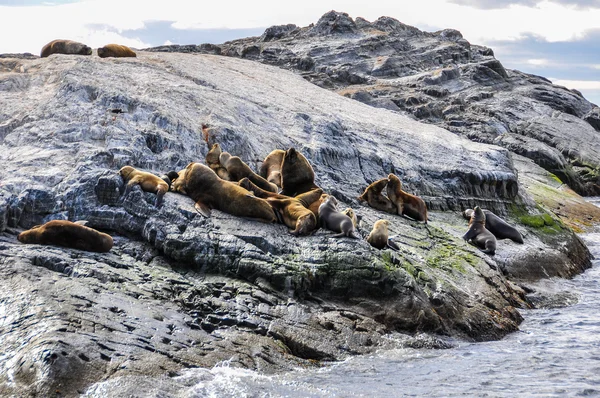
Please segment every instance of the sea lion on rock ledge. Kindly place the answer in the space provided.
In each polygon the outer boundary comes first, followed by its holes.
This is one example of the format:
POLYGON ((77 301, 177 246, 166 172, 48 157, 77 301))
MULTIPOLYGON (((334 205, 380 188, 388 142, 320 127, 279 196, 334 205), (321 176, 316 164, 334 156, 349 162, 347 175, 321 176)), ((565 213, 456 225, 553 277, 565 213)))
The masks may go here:
POLYGON ((276 198, 271 198, 267 199, 268 203, 277 211, 280 213, 283 223, 290 228, 290 233, 296 236, 302 236, 307 235, 317 228, 317 219, 314 213, 308 207, 319 199, 323 193, 321 189, 316 189, 305 193, 301 194, 293 198, 280 199, 276 198))
POLYGON ((287 150, 284 155, 281 167, 281 183, 282 189, 281 193, 288 196, 295 196, 309 191, 313 189, 319 188, 314 182, 315 175, 312 167, 306 158, 292 147, 287 150))
POLYGON ((109 252, 113 245, 113 240, 111 236, 91 228, 84 226, 84 221, 73 222, 65 220, 55 220, 47 222, 43 225, 37 225, 30 229, 19 234, 17 238, 21 243, 28 244, 54 245, 87 251, 98 252, 109 252))
POLYGON ((276 213, 266 200, 256 197, 250 192, 236 183, 220 179, 209 167, 199 163, 190 163, 179 175, 173 182, 171 186, 172 190, 189 196, 196 202, 195 207, 198 212, 206 217, 210 217, 210 209, 213 208, 233 215, 270 223, 277 221, 276 213))
POLYGON ((360 239, 362 238, 356 233, 352 220, 348 216, 337 211, 337 205, 338 203, 335 197, 329 195, 319 207, 319 222, 324 228, 340 233, 332 237, 340 237, 345 236, 360 239))
POLYGON ((407 193, 402 190, 402 183, 396 175, 390 173, 388 176, 387 193, 390 200, 396 207, 398 215, 404 215, 409 217, 418 221, 424 221, 427 225, 428 214, 425 202, 419 197, 407 193))
POLYGON ((268 181, 276 185, 281 188, 281 167, 283 160, 286 151, 280 149, 276 149, 266 156, 261 166, 259 171, 259 175, 264 178, 268 181))
MULTIPOLYGON (((524 243, 523 238, 520 232, 514 227, 505 222, 504 220, 488 210, 482 208, 483 214, 484 212, 486 218, 485 223, 485 228, 491 232, 497 239, 510 239, 518 243, 524 243)), ((468 209, 463 212, 463 217, 470 220, 472 215, 474 211, 472 209, 468 209)))
POLYGON ((219 161, 222 167, 226 169, 229 174, 231 181, 237 182, 246 177, 255 184, 261 188, 268 191, 275 192, 279 191, 277 186, 269 182, 259 175, 254 172, 250 167, 237 156, 233 156, 227 152, 222 152, 219 157, 219 161))
POLYGON ((50 42, 45 45, 42 49, 40 55, 41 58, 47 57, 52 54, 64 54, 87 55, 92 55, 92 49, 85 44, 69 40, 58 39, 50 42))
POLYGON ((362 202, 366 201, 370 207, 392 214, 398 214, 395 205, 387 197, 382 194, 383 189, 385 188, 388 183, 388 179, 384 178, 372 183, 366 188, 362 195, 358 197, 358 200, 362 202))
POLYGON ((496 246, 497 242, 495 236, 490 231, 485 228, 486 217, 483 211, 477 206, 476 206, 471 216, 469 223, 469 229, 463 237, 464 240, 473 244, 485 253, 493 255, 495 254, 496 246))
POLYGON ((216 142, 208 152, 205 158, 207 164, 210 168, 214 170, 217 175, 221 178, 225 180, 231 181, 231 178, 226 168, 221 165, 220 160, 220 155, 222 154, 222 150, 219 144, 216 142))
POLYGON ((138 170, 130 166, 125 166, 120 169, 119 174, 126 183, 125 197, 130 192, 134 185, 138 185, 139 184, 143 191, 157 194, 155 205, 157 207, 161 205, 164 194, 169 191, 169 184, 164 180, 151 173, 138 170))
POLYGON ((102 58, 111 57, 137 57, 136 53, 130 48, 126 46, 117 44, 108 44, 103 47, 97 49, 98 56, 102 58))
POLYGON ((378 249, 385 249, 388 245, 388 225, 390 224, 389 220, 381 219, 376 221, 373 227, 366 240, 372 246, 378 249))

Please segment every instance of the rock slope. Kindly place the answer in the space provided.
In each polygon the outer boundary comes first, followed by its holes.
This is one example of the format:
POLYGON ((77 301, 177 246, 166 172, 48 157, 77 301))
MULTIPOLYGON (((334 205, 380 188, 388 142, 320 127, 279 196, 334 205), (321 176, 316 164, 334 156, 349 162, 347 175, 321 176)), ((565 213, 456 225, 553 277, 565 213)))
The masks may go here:
POLYGON ((173 377, 186 367, 210 367, 220 363, 273 372, 369 352, 380 348, 406 346, 445 347, 440 335, 477 340, 496 339, 516 330, 521 319, 516 307, 529 307, 525 292, 511 280, 574 275, 589 266, 589 252, 572 232, 519 189, 518 177, 507 149, 468 141, 442 128, 417 122, 397 112, 375 108, 321 89, 290 72, 246 60, 210 55, 139 53, 135 60, 55 55, 45 59, 0 58, 0 346, 0 394, 76 396, 98 381, 119 380, 115 387, 132 391, 148 383, 147 377, 173 377), (213 141, 255 167, 273 149, 295 146, 313 163, 319 186, 362 215, 367 230, 378 218, 389 218, 400 252, 374 250, 364 241, 330 238, 331 233, 321 230, 306 238, 289 236, 285 227, 244 220, 216 211, 207 220, 195 212, 190 198, 169 192, 161 209, 154 208, 154 196, 137 188, 124 198, 118 169, 127 164, 159 174, 203 159, 213 141), (21 244, 15 239, 18 231, 52 219, 88 220, 89 225, 113 234, 116 246, 107 254, 21 244), (409 191, 423 196, 432 211, 429 226, 360 206, 355 198, 370 182, 391 172, 398 174, 409 191), (527 244, 500 241, 496 257, 485 256, 459 239, 467 228, 459 210, 480 204, 518 222, 527 244))
POLYGON ((367 104, 409 114, 421 121, 437 125, 475 141, 495 144, 528 158, 555 175, 577 192, 584 195, 600 195, 600 107, 590 103, 577 91, 554 85, 546 78, 504 68, 491 49, 471 44, 456 30, 448 29, 434 33, 424 32, 389 17, 382 17, 371 23, 359 17, 354 20, 344 13, 332 11, 322 16, 317 23, 303 28, 293 25, 274 26, 266 30, 262 36, 237 40, 218 45, 161 46, 149 50, 214 53, 255 60, 295 71, 311 82, 367 104))

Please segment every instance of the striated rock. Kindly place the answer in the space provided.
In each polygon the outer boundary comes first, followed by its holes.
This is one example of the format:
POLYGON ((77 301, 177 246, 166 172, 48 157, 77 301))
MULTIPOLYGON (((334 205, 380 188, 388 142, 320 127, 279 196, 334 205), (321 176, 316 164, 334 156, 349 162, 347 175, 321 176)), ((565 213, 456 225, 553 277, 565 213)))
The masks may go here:
POLYGON ((520 187, 511 156, 506 149, 470 141, 438 127, 422 124, 397 112, 371 107, 320 88, 287 71, 246 60, 209 55, 141 52, 136 59, 105 60, 68 56, 29 60, 11 60, 25 71, 0 72, 0 110, 3 118, 0 145, 0 301, 5 320, 0 326, 0 394, 5 395, 79 395, 96 383, 118 380, 114 389, 129 391, 151 379, 169 378, 188 367, 211 367, 226 360, 232 366, 274 372, 387 348, 423 345, 422 332, 480 341, 500 338, 516 330, 522 318, 516 309, 530 306, 523 292, 507 279, 575 274, 589 266, 589 253, 572 232, 544 211, 520 187), (356 198, 369 183, 392 172, 401 178, 406 190, 424 198, 431 212, 428 226, 386 213, 399 252, 373 250, 365 240, 335 239, 324 229, 301 239, 287 234, 285 226, 244 220, 215 210, 209 219, 198 215, 190 198, 168 192, 160 209, 154 206, 155 196, 136 187, 125 197, 118 171, 124 164, 157 174, 184 168, 190 161, 201 161, 215 141, 257 170, 261 160, 275 148, 297 147, 312 163, 318 185, 360 214, 366 231, 382 214, 357 202, 356 198), (18 243, 15 236, 20 230, 54 219, 87 220, 90 226, 110 233, 116 243, 110 253, 101 254, 18 243), (486 256, 460 239, 467 227, 459 211, 478 204, 519 223, 525 245, 500 242, 495 258, 486 256), (404 339, 388 339, 390 332, 407 334, 404 339), (540 271, 540 263, 553 264, 540 271))

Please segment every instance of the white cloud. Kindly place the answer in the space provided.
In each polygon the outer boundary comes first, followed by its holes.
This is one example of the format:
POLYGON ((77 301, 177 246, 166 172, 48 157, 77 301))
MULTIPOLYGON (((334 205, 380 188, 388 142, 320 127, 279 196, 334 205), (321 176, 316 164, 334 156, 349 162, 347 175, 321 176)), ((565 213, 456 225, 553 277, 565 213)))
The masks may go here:
POLYGON ((545 66, 549 64, 549 61, 546 59, 530 59, 526 61, 528 65, 529 64, 535 66, 545 66))
POLYGON ((570 89, 585 90, 600 90, 600 81, 582 80, 572 80, 556 79, 550 78, 553 84, 554 84, 566 87, 570 89))

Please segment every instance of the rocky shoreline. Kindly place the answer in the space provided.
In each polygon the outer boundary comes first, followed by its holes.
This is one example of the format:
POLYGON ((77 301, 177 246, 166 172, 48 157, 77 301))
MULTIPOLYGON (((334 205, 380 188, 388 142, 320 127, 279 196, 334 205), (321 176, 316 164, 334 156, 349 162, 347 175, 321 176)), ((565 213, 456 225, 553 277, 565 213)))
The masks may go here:
MULTIPOLYGON (((543 195, 532 195, 521 183, 522 174, 533 176, 539 165, 515 162, 507 149, 470 141, 444 129, 323 90, 291 72, 247 60, 204 54, 165 54, 140 51, 136 60, 54 55, 45 59, 0 58, 0 149, 0 265, 0 394, 18 396, 77 395, 99 382, 118 379, 121 388, 129 391, 148 383, 148 377, 172 377, 189 367, 210 367, 222 363, 271 373, 396 347, 447 347, 446 336, 477 341, 498 339, 518 329, 521 318, 517 308, 530 308, 528 281, 555 276, 570 277, 590 267, 590 252, 563 220, 547 210, 543 195), (240 219, 218 211, 206 219, 195 212, 190 198, 167 192, 162 208, 154 208, 154 196, 137 188, 124 198, 118 169, 127 164, 159 174, 203 159, 214 141, 256 169, 260 161, 274 148, 296 147, 313 163, 317 185, 360 213, 369 228, 378 218, 389 218, 400 251, 378 251, 363 241, 331 238, 327 230, 301 239, 288 234, 285 227, 240 219), (110 233, 116 244, 105 255, 61 248, 19 244, 15 235, 24 229, 54 219, 87 220, 91 226, 110 233), (356 198, 369 183, 392 172, 400 176, 407 189, 424 198, 431 212, 428 226, 361 206, 356 198), (493 210, 517 226, 526 243, 499 240, 497 254, 491 258, 461 240, 467 225, 459 212, 477 204, 493 210)), ((543 186, 550 186, 541 176, 534 181, 543 186)), ((551 198, 565 198, 560 191, 551 198)))

